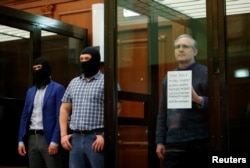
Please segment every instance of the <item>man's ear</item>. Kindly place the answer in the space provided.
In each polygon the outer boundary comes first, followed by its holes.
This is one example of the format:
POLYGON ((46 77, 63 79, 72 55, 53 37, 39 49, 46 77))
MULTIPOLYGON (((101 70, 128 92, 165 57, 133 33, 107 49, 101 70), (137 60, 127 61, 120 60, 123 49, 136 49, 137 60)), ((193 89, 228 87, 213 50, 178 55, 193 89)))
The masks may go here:
POLYGON ((194 49, 194 55, 197 56, 198 54, 198 49, 194 49))

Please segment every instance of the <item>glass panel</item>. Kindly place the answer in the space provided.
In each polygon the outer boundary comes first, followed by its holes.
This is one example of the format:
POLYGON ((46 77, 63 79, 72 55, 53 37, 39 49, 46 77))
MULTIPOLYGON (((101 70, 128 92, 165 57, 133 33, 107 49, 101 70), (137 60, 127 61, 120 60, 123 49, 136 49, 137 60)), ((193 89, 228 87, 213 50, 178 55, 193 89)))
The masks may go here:
POLYGON ((118 43, 117 48, 118 54, 117 52, 118 58, 118 81, 123 91, 133 92, 138 93, 149 93, 149 87, 148 83, 149 81, 148 72, 149 74, 148 65, 148 51, 147 44, 148 46, 147 35, 147 28, 148 18, 143 15, 139 15, 133 11, 128 10, 122 7, 118 7, 118 33, 117 37, 118 43))
POLYGON ((128 101, 122 100, 120 101, 122 105, 122 109, 120 113, 119 117, 127 117, 138 118, 142 118, 146 117, 144 115, 144 102, 128 101))
MULTIPOLYGON (((149 85, 150 75, 148 53, 148 16, 136 12, 130 8, 125 8, 125 6, 119 6, 117 10, 118 12, 117 52, 117 68, 118 82, 120 85, 122 92, 129 92, 126 94, 135 93, 142 93, 137 100, 120 100, 123 107, 119 116, 125 119, 127 118, 141 120, 145 119, 145 104, 143 100, 138 100, 146 94, 150 93, 150 89, 149 85)), ((119 134, 118 141, 119 158, 118 162, 119 168, 125 168, 142 167, 147 168, 148 152, 148 147, 147 126, 138 126, 133 122, 137 122, 132 120, 128 125, 120 125, 118 129, 119 134)), ((122 3, 129 4, 126 2, 120 1, 122 3)), ((136 95, 131 95, 132 97, 136 95)))
POLYGON ((1 150, 4 154, 0 160, 0 165, 27 165, 26 157, 20 158, 17 152, 17 146, 14 144, 17 144, 17 131, 19 126, 19 122, 20 114, 22 110, 27 89, 32 82, 31 73, 30 57, 32 50, 30 46, 30 32, 16 28, 4 25, 0 25, 0 130, 1 134, 9 138, 0 138, 0 144, 6 144, 2 146, 1 150))
POLYGON ((29 62, 30 50, 28 50, 30 43, 30 33, 31 32, 3 25, 0 25, 0 56, 1 54, 0 61, 0 97, 7 97, 24 99, 26 94, 26 90, 22 88, 28 88, 31 81, 30 66, 29 62))
POLYGON ((79 40, 74 38, 68 37, 43 30, 42 33, 43 37, 42 38, 42 48, 41 55, 49 58, 51 62, 52 66, 52 79, 62 84, 66 87, 71 79, 81 74, 80 67, 80 63, 79 59, 80 53, 83 47, 82 41, 79 40))
POLYGON ((167 0, 154 0, 154 1, 166 6, 170 8, 168 10, 173 12, 174 13, 169 13, 169 19, 171 16, 171 20, 175 20, 173 19, 174 17, 179 18, 187 18, 185 17, 187 16, 191 18, 196 19, 201 18, 205 18, 206 16, 206 4, 205 0, 177 0, 173 1, 167 0), (179 15, 174 15, 177 14, 179 15), (183 15, 187 15, 185 16, 183 15))
MULTIPOLYGON (((155 6, 159 9, 154 11, 159 14, 157 19, 158 25, 158 73, 151 76, 158 75, 159 78, 158 85, 159 90, 158 91, 159 99, 162 93, 162 83, 164 79, 168 72, 176 69, 178 65, 177 64, 174 45, 174 41, 179 35, 184 34, 189 34, 195 39, 198 44, 197 48, 199 53, 195 57, 195 61, 203 65, 207 65, 207 49, 206 18, 206 1, 178 0, 173 1, 165 0, 155 0, 155 6), (161 9, 161 5, 165 5, 165 9, 161 9)), ((177 116, 169 122, 175 123, 175 126, 171 125, 169 126, 178 127, 179 125, 177 116)), ((184 116, 180 116, 181 120, 184 119, 184 116)), ((188 118, 182 123, 188 122, 188 118)), ((163 167, 161 161, 160 163, 160 167, 163 167)), ((176 112, 175 114, 177 115, 180 113, 176 112)), ((200 94, 203 91, 199 90, 200 94)), ((180 131, 185 131, 184 129, 180 131)))
POLYGON ((231 152, 240 154, 241 155, 236 157, 246 158, 246 152, 250 152, 250 136, 249 132, 250 128, 250 78, 249 74, 250 68, 250 34, 249 30, 250 16, 250 1, 243 0, 233 1, 226 0, 226 10, 227 18, 226 16, 227 32, 227 67, 228 71, 227 75, 228 85, 228 103, 229 129, 229 148, 231 152))
POLYGON ((119 154, 119 158, 118 162, 119 168, 147 168, 147 158, 148 153, 147 148, 148 148, 147 135, 148 137, 147 127, 139 126, 119 126, 118 129, 118 140, 119 154))
MULTIPOLYGON (((159 32, 158 39, 158 50, 159 56, 158 54, 159 60, 159 88, 161 88, 162 81, 168 71, 175 69, 177 65, 174 55, 174 51, 173 42, 178 35, 185 33, 190 34, 197 41, 198 45, 198 55, 195 57, 196 61, 204 65, 208 64, 207 63, 206 59, 207 59, 206 47, 207 43, 206 39, 205 21, 206 23, 205 18, 193 19, 190 18, 190 26, 189 24, 185 25, 176 23, 176 22, 162 17, 158 17, 158 27, 159 25, 158 34, 159 32), (192 22, 196 23, 197 27, 193 27, 192 22)), ((161 90, 159 90, 159 95, 161 92, 161 90)))
MULTIPOLYGON (((162 0, 155 1, 147 0, 142 1, 122 0, 118 0, 117 14, 118 18, 117 23, 118 30, 117 35, 117 70, 118 82, 121 86, 121 92, 125 92, 125 94, 136 93, 140 93, 141 97, 148 95, 153 97, 150 87, 154 84, 158 85, 157 89, 159 96, 161 93, 161 87, 163 79, 167 72, 175 69, 177 65, 175 60, 173 43, 176 37, 184 33, 191 34, 198 43, 198 48, 199 52, 196 58, 197 62, 206 65, 207 61, 206 40, 206 4, 205 0, 200 1, 190 0, 178 0, 174 1, 162 0), (151 81, 153 76, 159 76, 159 81, 151 81), (157 74, 150 74, 155 72, 155 59, 158 69, 157 74)), ((147 106, 143 107, 145 101, 135 101, 130 94, 131 100, 121 100, 122 104, 122 111, 119 117, 123 117, 123 125, 119 125, 119 168, 149 167, 150 160, 155 158, 148 158, 149 154, 155 154, 155 145, 153 141, 151 146, 149 146, 152 137, 144 136, 146 130, 150 130, 151 125, 146 125, 148 122, 139 122, 146 124, 142 126, 137 123, 141 118, 137 116, 146 115, 142 119, 149 120, 146 116, 152 116, 151 113, 156 113, 158 112, 148 111, 147 106), (133 137, 135 131, 138 131, 138 135, 142 135, 143 140, 139 140, 133 137), (140 154, 135 152, 139 147, 135 145, 140 145, 140 154), (121 134, 122 129, 127 130, 126 134, 121 134), (127 126, 125 123, 126 117, 133 120, 128 120, 127 126), (134 123, 129 123, 134 121, 134 123)), ((147 99, 151 102, 145 102, 149 104, 154 103, 154 108, 160 103, 155 100, 147 99)))

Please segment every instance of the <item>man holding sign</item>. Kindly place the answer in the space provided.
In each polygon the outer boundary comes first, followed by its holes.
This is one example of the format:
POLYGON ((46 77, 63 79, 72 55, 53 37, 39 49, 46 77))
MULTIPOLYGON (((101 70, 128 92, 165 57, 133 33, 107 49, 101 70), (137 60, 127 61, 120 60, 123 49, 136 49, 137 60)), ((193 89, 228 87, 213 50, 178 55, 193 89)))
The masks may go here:
POLYGON ((163 160, 163 168, 176 168, 191 167, 193 168, 204 167, 208 166, 205 162, 207 149, 208 137, 208 118, 206 110, 208 105, 207 90, 207 67, 196 62, 195 57, 198 53, 197 44, 195 40, 188 34, 182 34, 174 41, 175 57, 178 63, 178 67, 174 71, 168 72, 162 84, 162 92, 157 119, 156 136, 156 142, 157 146, 156 153, 161 160, 163 160))

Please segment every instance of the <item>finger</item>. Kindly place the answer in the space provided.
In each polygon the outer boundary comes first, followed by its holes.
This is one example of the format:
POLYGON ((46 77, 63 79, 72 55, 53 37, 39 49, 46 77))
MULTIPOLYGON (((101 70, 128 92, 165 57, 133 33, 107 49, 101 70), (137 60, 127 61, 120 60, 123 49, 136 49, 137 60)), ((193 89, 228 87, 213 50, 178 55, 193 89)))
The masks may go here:
POLYGON ((63 143, 63 145, 64 149, 69 150, 72 148, 71 144, 68 142, 67 142, 63 143))
POLYGON ((20 150, 18 151, 21 156, 25 156, 26 152, 22 151, 24 150, 20 150))

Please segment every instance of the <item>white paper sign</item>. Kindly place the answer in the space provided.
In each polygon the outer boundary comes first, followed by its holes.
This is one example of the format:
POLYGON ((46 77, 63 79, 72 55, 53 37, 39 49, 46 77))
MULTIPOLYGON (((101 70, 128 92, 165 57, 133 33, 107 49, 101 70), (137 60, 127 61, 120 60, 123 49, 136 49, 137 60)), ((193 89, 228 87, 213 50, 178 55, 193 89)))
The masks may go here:
POLYGON ((168 109, 178 108, 179 109, 188 109, 192 108, 192 72, 190 71, 169 71, 167 75, 168 75, 168 95, 167 99, 168 109))

